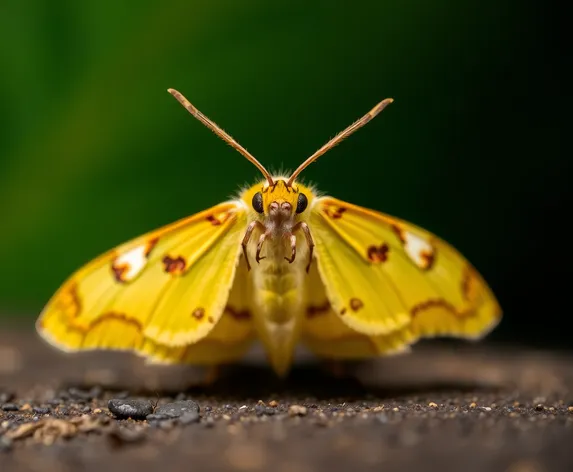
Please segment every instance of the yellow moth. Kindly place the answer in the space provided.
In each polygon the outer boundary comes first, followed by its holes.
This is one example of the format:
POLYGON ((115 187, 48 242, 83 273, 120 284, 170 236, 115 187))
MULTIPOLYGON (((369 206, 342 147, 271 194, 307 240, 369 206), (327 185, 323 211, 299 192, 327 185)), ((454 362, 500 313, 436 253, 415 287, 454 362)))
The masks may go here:
POLYGON ((37 323, 38 332, 50 343, 66 351, 100 349, 133 351, 157 363, 184 363, 215 366, 239 360, 257 339, 261 342, 276 374, 284 376, 292 365, 294 348, 301 343, 320 358, 335 360, 361 359, 404 351, 420 338, 440 336, 480 339, 500 321, 501 310, 493 293, 473 266, 451 246, 434 235, 406 221, 327 196, 319 196, 315 190, 296 181, 306 167, 381 112, 393 99, 386 99, 315 152, 289 176, 272 176, 251 154, 174 89, 168 90, 190 113, 253 163, 265 178, 242 192, 238 197, 124 243, 83 266, 65 282, 47 304, 37 323))

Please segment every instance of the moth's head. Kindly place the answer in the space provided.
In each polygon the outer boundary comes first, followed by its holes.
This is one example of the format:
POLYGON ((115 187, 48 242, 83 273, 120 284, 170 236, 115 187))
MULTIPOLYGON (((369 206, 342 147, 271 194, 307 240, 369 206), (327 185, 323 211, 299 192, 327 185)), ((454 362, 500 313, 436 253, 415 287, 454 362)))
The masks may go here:
POLYGON ((268 181, 261 182, 246 190, 242 196, 243 201, 264 219, 280 223, 293 220, 298 216, 304 214, 313 198, 313 191, 308 187, 295 183, 291 185, 287 185, 287 178, 281 177, 273 177, 273 182, 272 186, 268 181))

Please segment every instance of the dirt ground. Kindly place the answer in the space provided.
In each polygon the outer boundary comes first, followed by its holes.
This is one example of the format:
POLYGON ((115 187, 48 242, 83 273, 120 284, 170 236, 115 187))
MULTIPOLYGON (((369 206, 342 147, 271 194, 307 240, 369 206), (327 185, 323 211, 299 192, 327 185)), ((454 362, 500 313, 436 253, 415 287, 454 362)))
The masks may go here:
POLYGON ((573 355, 491 347, 484 344, 436 343, 418 344, 412 353, 355 366, 350 376, 333 376, 303 355, 288 380, 280 382, 256 352, 240 366, 226 368, 216 382, 208 387, 196 386, 203 373, 194 368, 149 366, 131 355, 110 353, 65 355, 44 344, 29 327, 25 331, 0 326, 0 471, 39 472, 189 470, 217 470, 294 472, 383 470, 387 472, 408 470, 540 472, 573 471, 573 355), (176 400, 195 400, 200 408, 199 418, 184 423, 175 419, 157 421, 116 419, 107 407, 110 398, 150 400, 154 408, 176 400))

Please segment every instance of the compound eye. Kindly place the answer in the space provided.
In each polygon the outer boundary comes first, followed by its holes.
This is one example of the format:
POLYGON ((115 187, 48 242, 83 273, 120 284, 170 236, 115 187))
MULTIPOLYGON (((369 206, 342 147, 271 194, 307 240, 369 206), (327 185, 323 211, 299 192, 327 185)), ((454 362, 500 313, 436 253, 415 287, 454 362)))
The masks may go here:
POLYGON ((306 209, 308 204, 308 200, 305 194, 301 193, 300 193, 298 197, 296 211, 297 214, 302 212, 306 209))
POLYGON ((252 199, 252 203, 253 209, 259 213, 263 213, 264 212, 263 203, 263 197, 261 192, 257 192, 253 197, 252 199))

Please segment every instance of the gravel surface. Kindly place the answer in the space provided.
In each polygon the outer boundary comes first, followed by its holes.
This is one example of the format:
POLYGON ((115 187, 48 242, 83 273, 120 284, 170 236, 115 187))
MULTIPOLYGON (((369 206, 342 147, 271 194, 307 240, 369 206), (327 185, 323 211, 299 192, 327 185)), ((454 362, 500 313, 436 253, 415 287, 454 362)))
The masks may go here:
POLYGON ((573 355, 500 348, 483 344, 435 343, 419 344, 411 354, 355 365, 345 376, 331 374, 304 356, 286 381, 277 380, 256 351, 243 365, 225 368, 216 382, 207 387, 198 384, 205 374, 199 368, 147 366, 139 358, 119 353, 65 355, 51 348, 38 339, 31 329, 19 330, 0 326, 0 470, 53 472, 150 470, 216 470, 298 472, 324 471, 404 470, 542 472, 573 471, 573 355))

